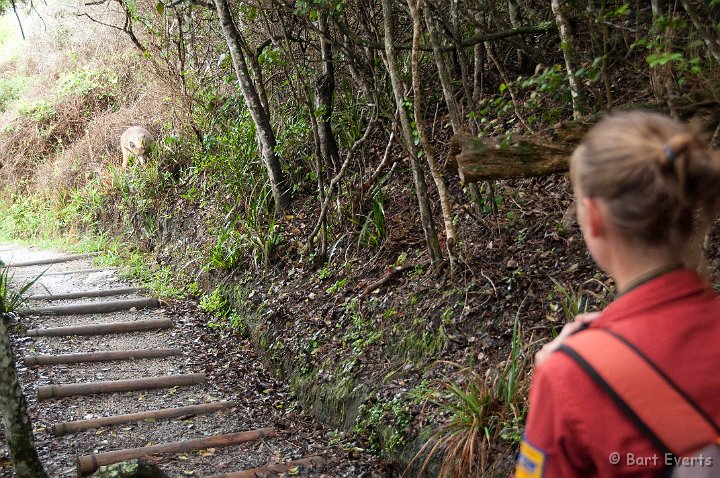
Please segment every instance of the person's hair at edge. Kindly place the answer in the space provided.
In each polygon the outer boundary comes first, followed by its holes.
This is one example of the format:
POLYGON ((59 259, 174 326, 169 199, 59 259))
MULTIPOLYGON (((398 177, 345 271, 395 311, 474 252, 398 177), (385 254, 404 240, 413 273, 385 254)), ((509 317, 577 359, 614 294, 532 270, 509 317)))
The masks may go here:
POLYGON ((709 150, 687 126, 661 114, 641 111, 611 113, 591 129, 571 157, 570 165, 571 179, 584 196, 602 198, 607 205, 611 221, 625 238, 650 246, 667 247, 684 251, 682 255, 687 267, 698 267, 702 241, 720 206, 720 153, 709 150))

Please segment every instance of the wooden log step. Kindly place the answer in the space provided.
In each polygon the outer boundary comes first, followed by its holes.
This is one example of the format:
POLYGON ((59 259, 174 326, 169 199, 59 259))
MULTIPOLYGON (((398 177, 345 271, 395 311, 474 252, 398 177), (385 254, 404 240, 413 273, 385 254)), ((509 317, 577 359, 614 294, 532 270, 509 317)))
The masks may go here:
POLYGON ((40 355, 24 356, 24 362, 26 366, 43 365, 70 364, 94 362, 102 362, 133 359, 139 359, 162 358, 173 356, 181 355, 182 351, 177 348, 161 348, 157 349, 140 349, 128 350, 106 351, 87 353, 83 353, 52 355, 40 355))
POLYGON ((206 383, 206 377, 204 373, 173 375, 108 381, 101 381, 84 383, 66 384, 46 385, 38 387, 37 396, 39 400, 72 396, 96 394, 101 393, 112 393, 167 388, 171 388, 177 386, 186 386, 206 383))
POLYGON ((108 269, 96 268, 87 268, 83 269, 79 269, 62 271, 52 272, 47 272, 42 275, 42 277, 55 276, 67 275, 78 274, 88 274, 107 270, 108 269))
POLYGON ((33 280, 37 278, 42 279, 52 276, 62 276, 78 274, 87 274, 105 271, 109 269, 95 268, 85 268, 87 269, 65 270, 67 271, 48 272, 46 271, 42 273, 41 277, 38 278, 38 274, 18 274, 14 276, 14 279, 24 281, 28 281, 33 280))
POLYGON ((95 298, 125 295, 148 292, 146 288, 138 287, 134 287, 130 288, 122 288, 98 290, 92 290, 69 293, 61 294, 34 295, 30 296, 25 300, 42 301, 67 300, 85 298, 95 298))
POLYGON ((160 330, 172 327, 172 320, 167 317, 162 319, 155 319, 132 321, 96 324, 57 327, 38 329, 31 329, 26 331, 26 336, 70 336, 79 335, 83 336, 92 335, 102 335, 118 333, 160 330))
POLYGON ((223 401, 182 407, 162 409, 107 417, 103 417, 92 419, 58 423, 53 425, 53 434, 58 437, 85 430, 108 426, 125 424, 139 421, 151 418, 158 419, 165 419, 198 415, 207 414, 234 407, 236 403, 229 401, 223 401))
POLYGON ((226 447, 277 435, 273 427, 262 429, 190 440, 149 446, 139 448, 118 450, 109 452, 86 455, 77 458, 77 473, 80 477, 89 475, 102 466, 142 457, 149 455, 180 453, 210 448, 226 447))
POLYGON ((43 265, 49 265, 83 259, 97 256, 103 253, 100 252, 94 252, 90 253, 67 255, 62 256, 23 262, 11 263, 5 265, 8 267, 23 267, 43 265))
POLYGON ((23 316, 28 316, 32 315, 43 316, 74 315, 108 313, 135 309, 139 310, 147 308, 154 308, 159 306, 159 302, 156 298, 148 297, 143 298, 138 298, 87 303, 83 303, 35 308, 27 308, 21 309, 17 312, 23 316))
POLYGON ((282 463, 235 472, 225 473, 211 476, 206 478, 260 478, 277 475, 281 473, 285 473, 296 468, 302 468, 319 469, 325 466, 326 462, 322 457, 314 456, 299 460, 282 463))

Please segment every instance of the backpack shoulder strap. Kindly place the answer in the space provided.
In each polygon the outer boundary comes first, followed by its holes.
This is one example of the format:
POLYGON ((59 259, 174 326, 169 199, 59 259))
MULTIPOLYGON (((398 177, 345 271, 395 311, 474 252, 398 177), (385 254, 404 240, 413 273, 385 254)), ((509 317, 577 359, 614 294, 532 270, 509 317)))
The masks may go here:
POLYGON ((625 338, 609 330, 591 328, 582 331, 567 339, 559 348, 581 366, 596 383, 610 395, 618 406, 653 443, 664 453, 671 453, 677 456, 687 456, 711 443, 719 443, 720 430, 710 417, 647 357, 625 338))

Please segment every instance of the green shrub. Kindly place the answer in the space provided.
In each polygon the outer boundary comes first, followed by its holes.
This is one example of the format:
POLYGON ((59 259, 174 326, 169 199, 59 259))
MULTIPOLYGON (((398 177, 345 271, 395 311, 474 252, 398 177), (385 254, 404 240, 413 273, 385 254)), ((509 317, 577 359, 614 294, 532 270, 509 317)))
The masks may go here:
POLYGON ((114 98, 117 94, 119 80, 117 74, 107 69, 97 69, 88 67, 84 67, 78 70, 66 73, 60 77, 57 86, 57 91, 63 95, 73 95, 79 97, 85 97, 92 94, 98 100, 114 98))
POLYGON ((201 309, 213 315, 213 319, 208 322, 208 326, 213 327, 218 327, 229 328, 237 330, 244 334, 246 331, 245 325, 239 312, 234 309, 228 299, 220 289, 216 288, 212 293, 205 295, 201 297, 199 305, 201 309))
POLYGON ((9 108, 10 104, 19 99, 24 89, 28 78, 20 76, 13 76, 6 78, 0 78, 0 113, 4 112, 9 108))
POLYGON ((21 104, 19 110, 20 115, 39 123, 54 118, 56 114, 55 106, 52 101, 45 99, 41 99, 28 103, 21 104))

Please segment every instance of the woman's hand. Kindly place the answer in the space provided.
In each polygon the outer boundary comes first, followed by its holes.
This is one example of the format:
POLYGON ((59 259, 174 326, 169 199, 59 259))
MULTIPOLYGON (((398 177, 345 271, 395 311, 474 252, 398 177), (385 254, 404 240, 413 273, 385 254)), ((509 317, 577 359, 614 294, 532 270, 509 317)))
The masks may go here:
POLYGON ((559 335, 550 342, 543 346, 541 350, 536 353, 535 358, 535 366, 537 367, 543 362, 563 343, 565 339, 590 323, 599 317, 600 312, 592 312, 578 315, 573 322, 570 322, 565 325, 559 335))

